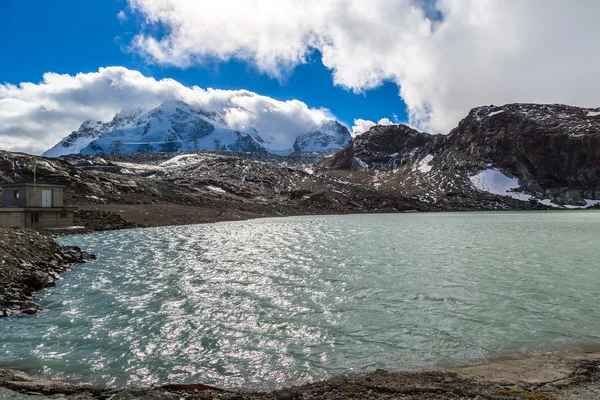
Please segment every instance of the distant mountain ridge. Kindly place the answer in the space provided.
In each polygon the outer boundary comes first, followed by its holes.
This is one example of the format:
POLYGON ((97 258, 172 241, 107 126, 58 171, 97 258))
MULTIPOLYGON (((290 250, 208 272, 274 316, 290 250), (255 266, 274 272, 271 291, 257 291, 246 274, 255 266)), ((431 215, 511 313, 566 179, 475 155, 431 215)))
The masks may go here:
POLYGON ((260 136, 260 132, 253 128, 243 131, 231 128, 219 114, 205 112, 180 101, 164 103, 153 109, 146 111, 139 109, 118 113, 110 122, 94 121, 84 121, 78 130, 73 132, 42 155, 49 157, 56 157, 69 154, 93 154, 113 152, 122 153, 147 152, 170 152, 214 149, 242 152, 266 152, 283 155, 295 152, 328 152, 342 149, 350 142, 351 137, 347 128, 334 120, 327 120, 318 128, 299 135, 291 148, 282 150, 274 148, 260 136))
POLYGON ((422 200, 436 204, 467 204, 481 208, 481 199, 490 194, 516 200, 515 208, 521 208, 530 203, 555 208, 586 208, 600 204, 600 109, 575 107, 557 104, 508 104, 501 106, 484 106, 475 108, 447 135, 433 135, 417 131, 405 125, 377 126, 353 139, 348 147, 322 162, 318 168, 329 171, 351 171, 355 174, 369 176, 367 182, 382 191, 404 196, 414 196, 422 200))

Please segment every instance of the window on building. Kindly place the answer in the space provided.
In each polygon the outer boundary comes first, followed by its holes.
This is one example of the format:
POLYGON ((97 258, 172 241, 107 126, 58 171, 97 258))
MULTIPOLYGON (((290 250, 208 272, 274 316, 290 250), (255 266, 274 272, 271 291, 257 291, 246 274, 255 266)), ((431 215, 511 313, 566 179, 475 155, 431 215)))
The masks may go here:
POLYGON ((34 223, 38 223, 39 221, 39 213, 32 213, 31 216, 31 222, 34 223))
POLYGON ((13 193, 13 197, 14 199, 18 199, 20 198, 20 194, 19 190, 14 190, 13 193))
POLYGON ((60 213, 60 217, 61 219, 63 218, 67 218, 67 213, 60 213))

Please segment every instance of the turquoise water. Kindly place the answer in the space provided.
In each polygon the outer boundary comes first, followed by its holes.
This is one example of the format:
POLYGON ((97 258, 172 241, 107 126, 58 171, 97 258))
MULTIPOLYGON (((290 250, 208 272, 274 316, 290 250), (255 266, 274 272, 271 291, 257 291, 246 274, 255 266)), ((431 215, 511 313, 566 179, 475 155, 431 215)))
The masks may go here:
POLYGON ((56 287, 38 294, 43 306, 51 311, 32 317, 0 320, 0 367, 16 367, 34 374, 111 385, 146 385, 170 382, 201 382, 228 388, 240 387, 265 389, 378 368, 401 370, 450 366, 510 354, 595 345, 600 342, 600 311, 597 303, 600 284, 600 212, 566 212, 390 214, 277 218, 189 226, 120 231, 62 238, 61 242, 76 245, 98 254, 97 262, 77 266, 56 287))

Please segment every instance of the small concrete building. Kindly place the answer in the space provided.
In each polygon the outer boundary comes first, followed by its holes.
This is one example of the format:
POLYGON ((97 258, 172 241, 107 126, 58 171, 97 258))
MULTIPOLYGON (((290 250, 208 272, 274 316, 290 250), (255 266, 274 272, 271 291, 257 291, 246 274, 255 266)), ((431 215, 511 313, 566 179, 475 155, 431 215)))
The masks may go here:
POLYGON ((65 207, 63 198, 64 186, 60 185, 26 183, 28 184, 9 184, 0 186, 2 193, 2 202, 0 205, 0 227, 16 227, 37 229, 58 228, 65 228, 73 225, 75 207, 65 207))

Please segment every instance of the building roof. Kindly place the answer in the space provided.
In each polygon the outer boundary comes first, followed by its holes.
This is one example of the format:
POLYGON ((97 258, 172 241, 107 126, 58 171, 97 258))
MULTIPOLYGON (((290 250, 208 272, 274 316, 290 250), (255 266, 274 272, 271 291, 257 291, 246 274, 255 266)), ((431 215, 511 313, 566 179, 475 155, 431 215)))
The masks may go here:
POLYGON ((0 213, 17 212, 62 212, 77 211, 79 207, 66 207, 68 206, 60 207, 4 207, 0 206, 0 213))
POLYGON ((4 184, 0 185, 0 188, 4 188, 25 187, 32 187, 36 186, 39 187, 60 188, 64 188, 67 186, 63 185, 54 184, 40 183, 13 183, 11 184, 4 184))

